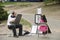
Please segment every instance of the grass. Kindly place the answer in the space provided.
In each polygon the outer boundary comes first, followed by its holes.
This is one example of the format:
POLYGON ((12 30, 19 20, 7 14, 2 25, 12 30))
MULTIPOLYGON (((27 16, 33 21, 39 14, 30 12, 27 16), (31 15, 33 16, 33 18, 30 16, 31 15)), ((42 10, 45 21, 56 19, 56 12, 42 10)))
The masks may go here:
POLYGON ((31 5, 31 2, 6 2, 4 3, 0 3, 3 5, 31 5))
POLYGON ((9 10, 9 8, 12 9, 17 9, 30 7, 32 6, 32 2, 4 2, 6 3, 1 3, 1 5, 5 6, 6 10, 9 10))
POLYGON ((26 20, 22 18, 20 23, 26 26, 27 26, 31 27, 31 23, 26 20))
POLYGON ((0 4, 4 5, 15 4, 17 3, 15 2, 7 2, 3 3, 0 4))

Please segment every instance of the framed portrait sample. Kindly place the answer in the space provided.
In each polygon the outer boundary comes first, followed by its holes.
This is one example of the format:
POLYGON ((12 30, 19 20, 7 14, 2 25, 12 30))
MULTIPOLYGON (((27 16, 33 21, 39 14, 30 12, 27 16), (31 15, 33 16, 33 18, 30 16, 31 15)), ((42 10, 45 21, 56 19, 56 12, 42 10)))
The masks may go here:
POLYGON ((35 24, 40 24, 41 14, 35 14, 35 24))

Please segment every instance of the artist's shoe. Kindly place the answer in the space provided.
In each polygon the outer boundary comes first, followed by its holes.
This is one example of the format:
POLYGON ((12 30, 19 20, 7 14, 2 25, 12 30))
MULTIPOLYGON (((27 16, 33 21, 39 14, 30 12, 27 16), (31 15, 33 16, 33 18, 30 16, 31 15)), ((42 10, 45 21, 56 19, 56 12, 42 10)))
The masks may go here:
POLYGON ((30 32, 25 30, 24 33, 25 31, 24 35, 28 35, 30 32))
POLYGON ((25 36, 21 34, 22 35, 17 35, 20 36, 25 36))
POLYGON ((18 36, 16 35, 12 36, 18 38, 18 36))

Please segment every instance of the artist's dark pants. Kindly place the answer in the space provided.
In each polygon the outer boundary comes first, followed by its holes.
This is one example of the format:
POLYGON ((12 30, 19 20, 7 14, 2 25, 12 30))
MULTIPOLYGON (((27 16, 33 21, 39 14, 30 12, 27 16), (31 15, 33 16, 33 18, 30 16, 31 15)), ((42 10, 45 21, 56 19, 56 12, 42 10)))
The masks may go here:
POLYGON ((16 25, 8 25, 8 28, 12 30, 13 32, 13 36, 14 36, 18 35, 16 33, 16 28, 19 28, 19 35, 18 33, 19 36, 22 35, 22 25, 20 24, 16 25))

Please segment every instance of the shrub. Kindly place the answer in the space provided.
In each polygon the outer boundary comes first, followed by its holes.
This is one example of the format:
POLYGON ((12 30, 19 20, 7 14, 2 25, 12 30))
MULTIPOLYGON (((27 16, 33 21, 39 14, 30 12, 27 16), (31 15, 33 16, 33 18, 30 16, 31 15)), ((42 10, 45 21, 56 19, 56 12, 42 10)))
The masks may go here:
POLYGON ((6 11, 2 8, 5 7, 0 5, 0 21, 6 20, 8 16, 7 11, 6 11))

